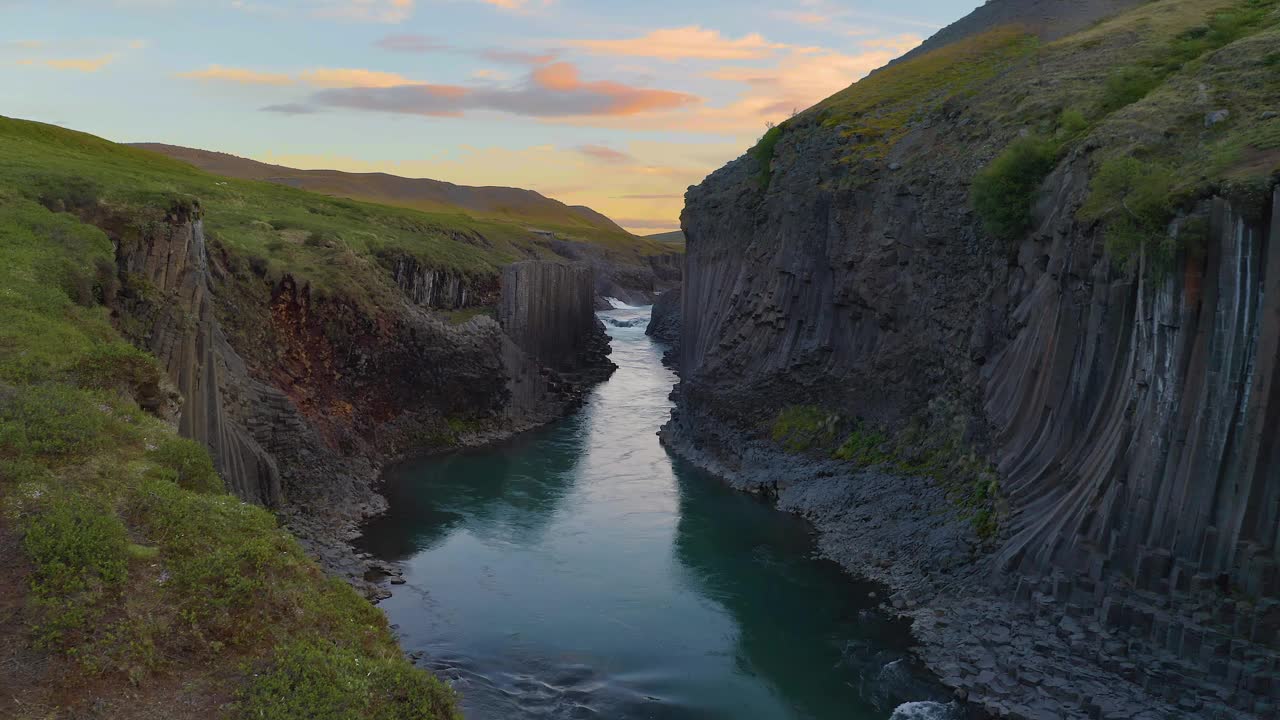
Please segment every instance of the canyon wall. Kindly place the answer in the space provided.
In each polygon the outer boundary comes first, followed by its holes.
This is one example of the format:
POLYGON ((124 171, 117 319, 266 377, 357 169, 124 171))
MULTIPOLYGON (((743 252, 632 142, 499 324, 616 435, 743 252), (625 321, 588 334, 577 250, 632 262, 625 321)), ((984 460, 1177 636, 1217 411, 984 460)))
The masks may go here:
MULTIPOLYGON (((213 310, 203 224, 196 209, 178 207, 149 231, 124 242, 118 252, 119 268, 134 289, 142 277, 164 301, 126 300, 125 312, 141 323, 134 339, 156 355, 182 399, 178 420, 179 433, 206 445, 229 490, 248 501, 273 507, 281 501, 281 478, 276 462, 241 421, 250 409, 282 404, 284 395, 248 377, 244 362, 229 345, 213 310)), ((270 430, 257 423, 258 430, 270 430)))
POLYGON ((99 212, 87 219, 103 228, 115 242, 122 289, 113 309, 122 332, 159 359, 180 402, 175 419, 180 434, 206 444, 228 489, 242 499, 274 508, 315 556, 370 594, 384 594, 364 581, 366 565, 346 544, 360 520, 386 506, 375 490, 381 467, 394 459, 499 437, 552 420, 581 402, 591 387, 612 372, 607 336, 594 313, 593 274, 587 266, 534 262, 516 263, 499 278, 483 280, 436 271, 402 259, 388 266, 388 286, 398 291, 388 306, 371 306, 331 293, 316 293, 290 276, 271 277, 264 268, 206 240, 202 210, 194 203, 177 203, 161 217, 143 218, 99 212), (501 323, 482 312, 461 323, 438 313, 500 302, 501 323))
MULTIPOLYGON (((983 627, 1015 621, 1032 632, 1018 653, 981 635, 925 653, 948 682, 996 714, 1011 709, 1018 668, 985 667, 983 657, 1017 657, 1022 665, 1061 666, 1072 692, 1052 693, 1044 712, 1104 718, 1112 700, 1081 689, 1117 687, 1116 718, 1147 704, 1158 717, 1266 717, 1280 705, 1280 420, 1280 190, 1269 188, 1264 202, 1211 194, 1170 228, 1182 249, 1167 268, 1144 256, 1132 268, 1107 254, 1102 227, 1077 215, 1089 192, 1089 147, 1064 158, 1042 187, 1033 230, 1012 246, 988 238, 970 208, 969 181, 1010 130, 967 126, 961 108, 920 123, 880 161, 835 162, 854 141, 809 115, 791 119, 764 175, 758 159, 744 155, 689 191, 682 223, 688 240, 676 413, 667 443, 730 475, 749 473, 755 445, 784 407, 807 404, 891 430, 914 426, 933 434, 952 433, 993 462, 1000 476, 1002 530, 961 576, 948 576, 912 598, 939 611, 939 625, 983 627), (958 596, 987 599, 946 617, 958 596), (1204 240, 1189 228, 1208 227, 1204 240)), ((795 475, 771 479, 791 508, 823 518, 835 512, 796 503, 790 487, 841 471, 796 463, 795 475)), ((855 571, 892 576, 855 559, 880 549, 835 548, 855 571)), ((1034 717, 1040 691, 1031 684, 1012 717, 1034 717)))

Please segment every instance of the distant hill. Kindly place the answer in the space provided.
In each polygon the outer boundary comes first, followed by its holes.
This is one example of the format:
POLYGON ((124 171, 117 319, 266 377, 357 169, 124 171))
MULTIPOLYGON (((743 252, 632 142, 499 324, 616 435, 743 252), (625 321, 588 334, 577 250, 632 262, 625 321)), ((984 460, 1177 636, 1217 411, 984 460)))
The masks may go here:
POLYGON ((163 154, 216 174, 244 179, 266 181, 333 196, 433 212, 461 212, 484 217, 532 223, 545 223, 564 228, 578 228, 589 231, 630 234, 604 215, 586 206, 571 206, 530 190, 507 187, 471 187, 430 179, 413 179, 382 173, 353 173, 331 170, 303 170, 259 162, 230 154, 156 143, 136 143, 135 147, 163 154))
POLYGON ((679 244, 684 244, 686 240, 683 232, 679 230, 668 232, 655 234, 644 236, 648 239, 666 243, 679 244))

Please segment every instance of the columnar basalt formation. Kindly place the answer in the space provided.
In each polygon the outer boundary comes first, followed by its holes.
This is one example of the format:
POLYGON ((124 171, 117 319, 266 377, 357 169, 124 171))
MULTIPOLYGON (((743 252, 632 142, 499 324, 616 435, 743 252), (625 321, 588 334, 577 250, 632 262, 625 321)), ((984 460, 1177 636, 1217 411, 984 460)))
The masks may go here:
MULTIPOLYGON (((1280 258, 1280 192, 1274 177, 1246 187, 1207 183, 1177 208, 1167 242, 1177 253, 1157 258, 1152 247, 1128 261, 1111 253, 1105 226, 1082 213, 1106 145, 1154 147, 1171 137, 1140 126, 1142 106, 1063 152, 1037 192, 1031 226, 1020 239, 995 240, 970 208, 973 176, 1025 129, 1007 127, 968 95, 914 116, 884 157, 858 158, 863 137, 825 121, 820 108, 791 119, 766 160, 747 154, 689 190, 682 222, 687 241, 676 415, 664 434, 668 445, 744 487, 777 497, 781 506, 808 515, 825 532, 824 549, 851 569, 894 585, 893 607, 917 620, 926 659, 947 683, 993 714, 1019 717, 1267 718, 1280 713, 1280 258), (890 434, 912 428, 952 434, 999 475, 1000 533, 956 557, 940 558, 949 536, 933 522, 883 522, 906 507, 934 520, 957 510, 944 493, 904 495, 883 469, 860 469, 825 456, 774 458, 767 430, 785 407, 811 405, 890 434)), ((1260 50, 1228 48, 1204 64, 1219 74, 1171 81, 1172 90, 1197 93, 1260 50)), ((1084 3, 1093 12, 1108 12, 1107 3, 1084 3)))
POLYGON ((266 406, 281 394, 249 378, 243 360, 230 346, 213 311, 204 231, 198 208, 178 207, 161 222, 148 227, 135 240, 124 240, 117 257, 124 275, 144 278, 163 299, 132 302, 125 312, 144 316, 140 342, 160 360, 183 401, 178 420, 179 433, 208 445, 217 470, 232 492, 244 499, 272 507, 281 500, 281 479, 276 463, 237 417, 253 406, 266 406))
POLYGON ((243 499, 277 509, 308 548, 331 569, 372 594, 382 592, 363 581, 367 565, 346 544, 361 519, 385 507, 375 488, 380 467, 398 457, 494 438, 552 420, 581 402, 589 388, 610 373, 608 338, 594 313, 593 275, 586 266, 531 262, 512 265, 501 280, 470 280, 401 259, 389 269, 389 283, 403 293, 400 305, 381 309, 361 307, 339 296, 318 295, 288 275, 272 278, 222 248, 207 248, 202 212, 196 203, 177 203, 164 217, 147 220, 92 211, 89 218, 114 238, 123 288, 115 308, 123 332, 159 358, 180 401, 175 419, 181 434, 206 444, 229 490, 243 499), (501 324, 483 313, 457 325, 434 311, 497 304, 501 295, 501 324))
POLYGON ((495 281, 488 278, 470 278, 459 273, 424 267, 417 259, 410 256, 400 255, 392 259, 391 266, 395 281, 402 291, 415 303, 423 307, 440 310, 454 310, 495 304, 499 295, 499 290, 495 281))
POLYGON ((504 331, 522 351, 550 368, 563 371, 576 371, 600 364, 598 341, 604 333, 603 326, 594 313, 594 279, 591 268, 584 264, 570 264, 535 262, 521 262, 507 267, 503 274, 499 321, 504 331))

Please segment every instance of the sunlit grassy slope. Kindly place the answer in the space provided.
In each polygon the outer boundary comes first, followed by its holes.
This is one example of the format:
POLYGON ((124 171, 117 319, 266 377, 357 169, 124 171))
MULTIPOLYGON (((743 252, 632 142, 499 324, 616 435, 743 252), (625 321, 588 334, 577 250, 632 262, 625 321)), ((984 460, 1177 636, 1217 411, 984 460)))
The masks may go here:
MULTIPOLYGON (((328 578, 266 510, 241 503, 224 492, 204 447, 177 437, 171 426, 140 409, 134 398, 162 384, 154 359, 125 342, 113 327, 103 300, 115 293, 114 251, 106 235, 67 213, 55 213, 9 188, 0 188, 0 554, 0 639, 8 664, 0 678, 0 717, 36 720, 92 709, 109 717, 238 718, 453 718, 452 692, 405 661, 380 613, 344 583, 328 578)), ((98 175, 169 169, 128 152, 109 155, 98 175)))
POLYGON ((271 183, 228 178, 201 171, 188 164, 144 150, 112 143, 93 136, 44 124, 0 117, 0 185, 51 205, 100 201, 110 207, 165 207, 178 197, 198 200, 205 212, 206 228, 214 240, 237 254, 264 259, 274 273, 287 272, 319 289, 336 291, 360 301, 376 283, 371 280, 377 253, 396 252, 411 254, 428 266, 474 274, 492 274, 511 261, 530 256, 557 258, 537 230, 554 232, 560 238, 600 247, 619 263, 638 262, 649 255, 671 252, 670 247, 626 233, 542 223, 533 228, 526 223, 472 217, 464 214, 433 213, 326 196, 271 183))

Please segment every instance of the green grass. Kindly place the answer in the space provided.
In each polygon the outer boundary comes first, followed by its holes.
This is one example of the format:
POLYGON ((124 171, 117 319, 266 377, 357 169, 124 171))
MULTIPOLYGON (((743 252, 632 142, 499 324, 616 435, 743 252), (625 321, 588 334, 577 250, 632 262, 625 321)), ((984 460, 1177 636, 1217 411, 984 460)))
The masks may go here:
MULTIPOLYGON (((102 214, 99 204, 136 223, 147 214, 165 211, 177 201, 198 203, 204 212, 206 228, 212 240, 233 253, 256 260, 274 277, 287 273, 322 290, 366 304, 394 302, 386 275, 373 259, 376 252, 402 252, 416 257, 424 266, 456 271, 467 275, 492 277, 506 264, 531 254, 554 260, 558 257, 522 223, 450 213, 431 213, 325 196, 271 183, 231 179, 213 175, 155 153, 115 144, 92 136, 44 124, 0 117, 0 190, 26 197, 52 209, 102 214)), ((672 251, 660 243, 626 234, 552 225, 538 225, 565 238, 598 246, 622 263, 638 263, 648 256, 672 251)), ((92 278, 93 266, 82 270, 92 278)))
POLYGON ((1033 53, 1039 45, 1038 40, 1019 27, 1006 25, 880 70, 816 106, 808 112, 816 112, 825 127, 839 128, 844 136, 854 140, 850 154, 842 160, 883 157, 891 147, 907 133, 911 119, 930 114, 942 106, 948 99, 977 92, 992 78, 1033 53))
POLYGON ((426 719, 456 717, 452 692, 404 660, 381 613, 346 584, 327 577, 269 512, 226 495, 206 451, 139 407, 134 395, 159 379, 155 360, 123 342, 101 301, 113 288, 100 268, 114 256, 111 244, 102 232, 0 187, 0 361, 0 511, 16 535, 0 535, 0 542, 17 542, 31 566, 21 623, 27 623, 26 643, 52 661, 70 664, 59 675, 159 688, 206 683, 242 691, 232 717, 397 717, 426 719), (303 647, 315 674, 297 678, 296 647, 303 647), (340 696, 321 690, 316 683, 343 690, 340 696), (64 280, 89 277, 89 292, 81 284, 64 280))
POLYGON ((281 649, 269 670, 256 678, 244 695, 243 716, 247 718, 269 718, 273 720, 395 720, 426 717, 461 718, 448 699, 450 693, 435 679, 406 667, 403 663, 379 658, 373 660, 321 640, 291 643, 281 649))

